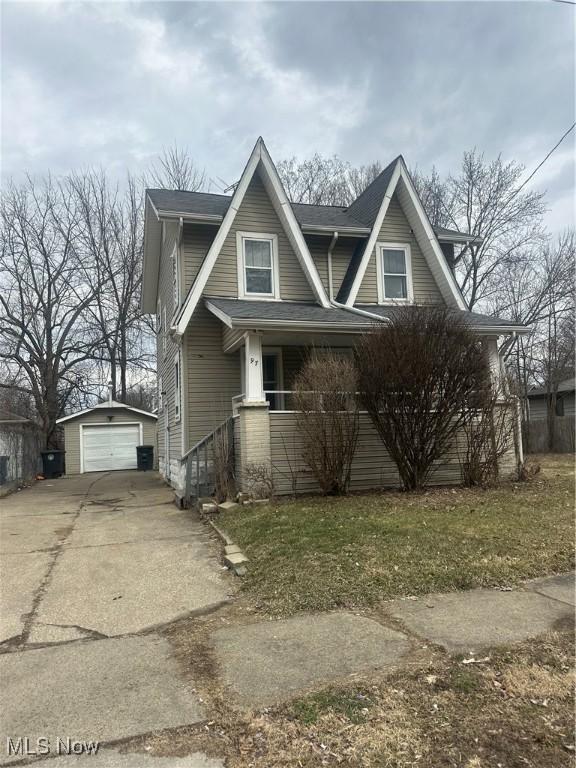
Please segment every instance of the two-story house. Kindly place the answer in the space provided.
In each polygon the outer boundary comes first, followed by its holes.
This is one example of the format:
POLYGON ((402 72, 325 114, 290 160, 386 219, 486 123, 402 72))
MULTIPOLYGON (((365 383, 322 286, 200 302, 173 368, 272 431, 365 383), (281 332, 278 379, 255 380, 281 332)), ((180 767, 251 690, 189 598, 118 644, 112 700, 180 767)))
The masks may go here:
MULTIPOLYGON (((238 479, 242 486, 242 467, 257 464, 269 466, 278 493, 291 491, 289 475, 298 466, 300 491, 314 490, 315 482, 299 464, 298 438, 290 398, 291 384, 310 346, 350 350, 360 334, 390 317, 399 304, 441 304, 465 314, 471 326, 485 338, 494 371, 500 371, 498 337, 529 331, 504 320, 469 312, 448 262, 455 243, 470 241, 470 235, 431 227, 402 156, 396 157, 348 208, 290 203, 264 142, 258 139, 232 195, 148 189, 146 193, 142 309, 157 315, 159 469, 177 490, 190 484, 209 463, 209 436, 228 418, 233 429, 238 479)), ((353 467, 351 487, 357 489, 398 484, 398 475, 366 417, 362 417, 360 439, 353 467)), ((458 456, 450 455, 434 476, 437 482, 457 482, 460 478, 458 456)))

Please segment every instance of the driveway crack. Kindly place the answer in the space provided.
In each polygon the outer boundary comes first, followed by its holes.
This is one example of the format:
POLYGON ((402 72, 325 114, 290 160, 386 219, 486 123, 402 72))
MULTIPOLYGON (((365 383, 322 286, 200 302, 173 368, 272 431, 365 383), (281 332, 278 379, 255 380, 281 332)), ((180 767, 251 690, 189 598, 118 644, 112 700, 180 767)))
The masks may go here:
POLYGON ((106 475, 94 479, 89 485, 77 510, 72 514, 72 518, 69 524, 65 527, 59 529, 59 538, 57 544, 49 550, 52 554, 43 578, 33 595, 32 606, 30 611, 24 616, 23 627, 19 643, 21 647, 29 642, 30 635, 35 623, 39 608, 51 582, 55 567, 73 530, 79 516, 94 485, 106 475))

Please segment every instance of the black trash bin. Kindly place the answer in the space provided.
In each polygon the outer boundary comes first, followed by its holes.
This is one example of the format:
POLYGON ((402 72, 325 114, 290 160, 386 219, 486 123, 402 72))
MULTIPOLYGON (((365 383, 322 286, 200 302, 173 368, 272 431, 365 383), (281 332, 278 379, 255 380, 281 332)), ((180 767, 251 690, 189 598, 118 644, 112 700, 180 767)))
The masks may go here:
POLYGON ((10 457, 5 455, 0 455, 0 486, 5 484, 8 479, 8 462, 10 457))
POLYGON ((153 470, 154 452, 154 445, 143 445, 141 446, 137 446, 137 469, 141 471, 153 470))
POLYGON ((41 452, 43 467, 43 474, 45 478, 51 479, 59 477, 63 475, 65 470, 65 450, 51 450, 41 452))

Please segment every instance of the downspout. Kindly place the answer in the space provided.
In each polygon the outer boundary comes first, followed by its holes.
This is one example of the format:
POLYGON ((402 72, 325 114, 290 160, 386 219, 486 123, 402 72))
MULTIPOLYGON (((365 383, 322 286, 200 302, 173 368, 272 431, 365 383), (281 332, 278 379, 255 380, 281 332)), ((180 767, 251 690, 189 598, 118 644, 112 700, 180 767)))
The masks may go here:
POLYGON ((333 302, 334 298, 333 285, 332 260, 332 256, 333 250, 337 242, 339 236, 338 231, 334 231, 328 250, 327 255, 328 282, 329 294, 329 301, 333 302))
POLYGON ((332 255, 333 249, 338 239, 338 232, 334 231, 333 236, 328 251, 328 261, 329 297, 330 303, 333 307, 350 312, 360 316, 381 322, 391 323, 389 319, 377 314, 342 304, 333 298, 332 271, 332 255))

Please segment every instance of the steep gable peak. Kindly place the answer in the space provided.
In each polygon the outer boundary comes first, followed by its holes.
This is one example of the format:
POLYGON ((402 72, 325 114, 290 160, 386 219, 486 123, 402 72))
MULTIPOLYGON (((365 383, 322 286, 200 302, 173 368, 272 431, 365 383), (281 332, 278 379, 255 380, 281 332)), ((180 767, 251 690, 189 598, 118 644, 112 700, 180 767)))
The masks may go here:
POLYGON ((399 155, 381 171, 381 172, 356 199, 348 208, 348 212, 367 226, 372 227, 375 221, 389 186, 396 167, 399 162, 404 163, 402 155, 399 155))

